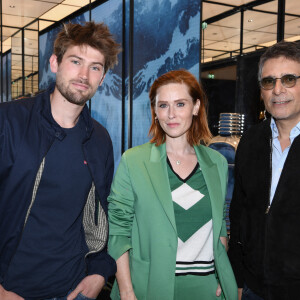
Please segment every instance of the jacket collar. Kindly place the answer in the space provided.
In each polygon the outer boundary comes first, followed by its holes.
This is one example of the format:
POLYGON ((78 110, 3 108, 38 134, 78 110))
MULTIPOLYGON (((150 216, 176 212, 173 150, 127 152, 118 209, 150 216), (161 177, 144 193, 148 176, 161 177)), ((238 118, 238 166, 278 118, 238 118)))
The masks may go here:
POLYGON ((169 181, 167 171, 166 152, 166 148, 165 143, 159 146, 155 146, 155 144, 151 144, 150 157, 149 161, 145 161, 146 170, 147 170, 150 180, 152 184, 153 190, 157 198, 160 202, 175 232, 177 232, 174 212, 169 181))

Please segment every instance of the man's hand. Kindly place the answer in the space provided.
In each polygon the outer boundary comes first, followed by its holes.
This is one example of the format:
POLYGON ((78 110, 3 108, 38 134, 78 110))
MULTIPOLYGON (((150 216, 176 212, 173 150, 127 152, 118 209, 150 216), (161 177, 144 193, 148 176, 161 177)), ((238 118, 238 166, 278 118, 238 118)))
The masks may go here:
POLYGON ((12 292, 8 291, 5 290, 1 284, 0 285, 0 299, 3 300, 23 300, 25 299, 16 294, 12 292))
POLYGON ((72 300, 76 298, 79 293, 80 293, 89 298, 92 298, 96 299, 99 294, 105 283, 105 280, 103 276, 94 274, 96 275, 90 275, 84 278, 77 286, 73 292, 68 295, 67 300, 72 300))

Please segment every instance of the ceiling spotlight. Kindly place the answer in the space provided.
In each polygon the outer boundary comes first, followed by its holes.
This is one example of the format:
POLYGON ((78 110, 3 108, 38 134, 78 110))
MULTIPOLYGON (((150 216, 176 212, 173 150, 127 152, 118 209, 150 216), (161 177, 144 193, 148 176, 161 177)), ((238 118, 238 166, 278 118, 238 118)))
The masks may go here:
POLYGON ((253 19, 248 19, 249 24, 251 22, 253 22, 253 19))
POLYGON ((15 5, 9 5, 10 8, 15 8, 15 5))

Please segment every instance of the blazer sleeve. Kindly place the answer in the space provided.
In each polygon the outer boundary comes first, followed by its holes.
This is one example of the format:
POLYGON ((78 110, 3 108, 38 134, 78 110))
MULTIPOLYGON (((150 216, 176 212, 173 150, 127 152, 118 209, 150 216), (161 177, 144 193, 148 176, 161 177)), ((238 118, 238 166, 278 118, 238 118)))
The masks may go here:
POLYGON ((121 161, 114 178, 112 185, 110 194, 108 198, 109 206, 108 205, 109 230, 108 253, 116 260, 125 252, 132 248, 131 239, 132 224, 134 217, 134 201, 135 199, 127 163, 126 152, 122 157, 121 161))
POLYGON ((228 164, 226 159, 224 158, 222 166, 222 171, 224 172, 220 175, 224 177, 223 178, 224 185, 222 187, 222 194, 224 195, 224 199, 221 200, 224 201, 223 212, 223 217, 222 226, 220 234, 221 237, 227 237, 227 233, 226 216, 226 211, 227 205, 225 200, 226 200, 227 189, 228 175, 228 164))

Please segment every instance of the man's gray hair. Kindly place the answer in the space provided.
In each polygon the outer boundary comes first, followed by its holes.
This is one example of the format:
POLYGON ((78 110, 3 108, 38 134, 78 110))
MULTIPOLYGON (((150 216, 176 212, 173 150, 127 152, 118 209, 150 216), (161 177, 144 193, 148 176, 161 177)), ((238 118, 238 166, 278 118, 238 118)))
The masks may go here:
POLYGON ((286 59, 293 60, 299 63, 300 63, 300 42, 291 42, 281 41, 277 43, 268 48, 265 53, 261 56, 259 63, 258 79, 259 81, 261 80, 262 72, 263 67, 265 62, 270 59, 281 57, 285 57, 286 59))

